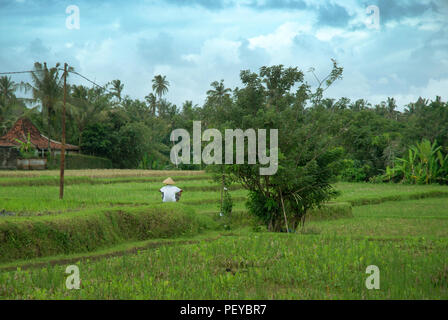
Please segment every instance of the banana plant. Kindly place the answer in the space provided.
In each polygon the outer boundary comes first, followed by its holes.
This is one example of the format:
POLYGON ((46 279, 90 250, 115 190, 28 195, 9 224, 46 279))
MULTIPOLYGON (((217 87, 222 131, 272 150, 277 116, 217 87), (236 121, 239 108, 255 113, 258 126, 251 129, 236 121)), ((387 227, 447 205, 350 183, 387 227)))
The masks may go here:
POLYGON ((30 133, 28 132, 27 138, 25 141, 21 141, 21 140, 16 138, 15 141, 19 143, 20 145, 20 147, 18 148, 20 152, 23 157, 26 157, 34 155, 34 147, 32 143, 31 144, 30 133))
POLYGON ((394 181, 400 180, 403 182, 414 184, 429 184, 435 182, 444 183, 448 183, 448 154, 444 156, 441 151, 442 147, 437 145, 437 141, 431 142, 424 138, 421 142, 409 148, 407 158, 395 158, 394 164, 393 168, 387 167, 383 179, 387 181, 395 180, 394 181))
POLYGON ((444 158, 443 155, 441 151, 439 150, 437 153, 437 158, 440 165, 437 172, 438 181, 445 184, 448 183, 448 153, 447 153, 444 158))

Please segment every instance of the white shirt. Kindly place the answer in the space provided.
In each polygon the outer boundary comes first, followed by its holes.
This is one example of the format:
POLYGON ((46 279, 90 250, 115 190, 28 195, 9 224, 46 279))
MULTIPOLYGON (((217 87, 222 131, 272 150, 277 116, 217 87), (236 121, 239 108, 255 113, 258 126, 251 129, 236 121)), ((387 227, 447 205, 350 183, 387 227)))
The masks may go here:
POLYGON ((181 190, 181 189, 175 186, 171 185, 167 185, 163 187, 159 190, 163 193, 163 202, 176 202, 176 196, 175 198, 176 193, 180 192, 181 190))

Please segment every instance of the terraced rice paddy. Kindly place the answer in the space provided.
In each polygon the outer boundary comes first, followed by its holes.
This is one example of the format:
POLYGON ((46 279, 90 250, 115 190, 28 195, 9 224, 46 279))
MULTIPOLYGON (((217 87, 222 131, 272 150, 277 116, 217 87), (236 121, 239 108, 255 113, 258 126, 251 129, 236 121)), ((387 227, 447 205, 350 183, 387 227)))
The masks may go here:
POLYGON ((112 299, 414 299, 448 299, 448 187, 435 185, 417 186, 386 184, 336 183, 336 187, 341 193, 330 205, 351 207, 350 215, 335 214, 331 219, 316 219, 294 234, 275 234, 267 232, 245 209, 247 192, 238 185, 233 186, 231 193, 234 203, 233 217, 218 217, 220 189, 204 172, 116 170, 68 170, 64 201, 58 199, 57 171, 31 172, 0 172, 0 210, 12 215, 0 215, 0 299, 112 299), (159 190, 162 180, 169 174, 184 191, 180 203, 161 205, 159 190), (79 290, 67 290, 65 268, 72 263, 79 267, 82 286, 79 290), (381 286, 379 290, 370 290, 365 287, 366 269, 368 265, 377 265, 380 271, 381 286))

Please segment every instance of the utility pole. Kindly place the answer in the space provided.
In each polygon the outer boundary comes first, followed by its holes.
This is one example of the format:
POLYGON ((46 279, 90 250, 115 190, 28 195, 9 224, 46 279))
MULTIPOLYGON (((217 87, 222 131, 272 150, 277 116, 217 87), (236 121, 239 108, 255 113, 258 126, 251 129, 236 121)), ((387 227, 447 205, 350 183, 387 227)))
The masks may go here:
POLYGON ((66 86, 67 70, 67 63, 65 63, 64 66, 64 75, 63 73, 64 81, 64 95, 63 100, 62 121, 62 144, 60 160, 60 187, 59 198, 63 200, 64 190, 64 177, 65 157, 65 153, 66 131, 65 125, 66 103, 66 98, 67 90, 66 86))

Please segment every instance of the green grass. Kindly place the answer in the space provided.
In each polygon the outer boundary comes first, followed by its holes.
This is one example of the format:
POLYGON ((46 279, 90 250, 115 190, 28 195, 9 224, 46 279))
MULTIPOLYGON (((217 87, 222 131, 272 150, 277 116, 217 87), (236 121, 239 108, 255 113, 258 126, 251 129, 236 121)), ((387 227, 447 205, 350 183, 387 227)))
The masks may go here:
MULTIPOLYGON (((57 185, 21 186, 14 185, 0 188, 0 209, 21 213, 42 215, 48 213, 58 213, 69 210, 78 210, 82 208, 102 207, 114 205, 134 204, 149 205, 160 203, 160 197, 159 190, 162 184, 158 181, 146 182, 136 182, 131 179, 132 182, 116 182, 112 184, 82 184, 66 185, 64 201, 58 200, 59 190, 57 185)), ((448 187, 435 185, 425 186, 417 186, 386 184, 350 183, 339 183, 334 186, 341 191, 341 195, 333 201, 346 202, 358 205, 383 202, 389 200, 405 200, 428 196, 448 196, 448 187)), ((182 196, 181 202, 199 209, 201 211, 217 210, 220 197, 219 186, 200 175, 183 177, 190 180, 180 180, 177 185, 185 191, 182 196)), ((247 196, 247 192, 241 189, 231 191, 232 198, 243 206, 247 196)), ((11 178, 0 178, 0 184, 3 179, 11 178)))
POLYGON ((219 218, 220 187, 203 173, 101 170, 69 171, 64 201, 58 199, 57 172, 31 173, 16 172, 0 175, 0 209, 17 212, 18 217, 0 217, 0 226, 16 239, 6 246, 0 234, 0 294, 0 299, 140 299, 448 299, 448 293, 448 186, 419 186, 391 184, 338 183, 334 186, 342 193, 326 207, 313 212, 305 227, 294 234, 277 234, 262 232, 264 228, 256 227, 256 220, 248 214, 244 204, 248 193, 237 185, 231 192, 234 203, 233 217, 219 218), (161 176, 174 176, 178 186, 185 190, 179 204, 160 205, 161 176), (80 267, 82 285, 80 290, 65 289, 65 266, 75 263, 80 267), (381 290, 366 290, 366 267, 373 264, 380 268, 381 290), (190 213, 163 221, 154 208, 182 209, 190 213), (59 241, 58 236, 81 234, 74 249, 69 242, 59 241), (144 230, 159 230, 159 234, 148 237, 144 230), (46 254, 33 254, 38 246, 46 254), (23 266, 26 270, 8 270, 15 266, 23 266), (143 222, 150 220, 162 221, 157 225, 143 222), (144 214, 145 208, 153 208, 152 214, 144 214), (101 232, 88 232, 100 226, 101 232), (222 230, 223 225, 230 227, 230 231, 222 230))
POLYGON ((8 219, 0 220, 0 246, 1 250, 0 263, 26 258, 30 259, 45 256, 93 251, 127 241, 139 241, 154 238, 172 238, 182 235, 193 235, 216 226, 211 219, 206 216, 197 215, 189 208, 175 204, 167 204, 151 207, 123 208, 86 210, 73 213, 68 213, 52 216, 12 217, 8 219))
POLYGON ((392 201, 383 203, 381 206, 375 205, 368 205, 361 208, 356 206, 353 210, 357 217, 378 218, 389 218, 412 219, 448 219, 448 199, 440 198, 434 198, 432 199, 411 200, 398 203, 392 201))
POLYGON ((81 290, 66 290, 65 285, 65 265, 0 273, 0 297, 22 299, 213 299, 426 299, 446 299, 448 282, 445 245, 439 242, 410 240, 400 246, 393 242, 383 242, 345 238, 307 235, 255 233, 247 235, 225 237, 211 242, 201 242, 197 244, 161 247, 140 252, 134 255, 77 263, 80 270, 81 290), (369 290, 365 288, 366 267, 373 264, 380 268, 380 290, 369 290))
POLYGON ((335 185, 336 189, 340 190, 341 194, 336 201, 342 201, 349 202, 356 206, 361 205, 381 203, 387 201, 395 201, 417 199, 428 197, 448 197, 448 187, 439 185, 410 185, 387 183, 382 184, 364 183, 352 183, 340 182, 335 185))
MULTIPOLYGON (((37 213, 41 214, 47 212, 71 210, 94 207, 127 204, 133 205, 137 204, 146 205, 160 204, 161 198, 159 190, 162 184, 122 183, 117 184, 93 185, 88 184, 70 185, 65 187, 64 201, 58 200, 59 188, 55 186, 22 186, 24 187, 15 186, 0 188, 0 210, 4 209, 8 211, 18 212, 37 213)), ((179 183, 178 186, 186 190, 182 196, 181 203, 190 204, 201 204, 208 201, 215 204, 219 199, 220 195, 216 189, 208 191, 206 181, 203 190, 188 192, 188 184, 179 183)), ((243 190, 237 190, 232 192, 232 197, 240 197, 244 198, 247 193, 243 190)))
POLYGON ((18 269, 22 270, 51 265, 57 265, 71 263, 75 263, 81 261, 93 261, 115 256, 130 255, 152 248, 156 248, 162 246, 182 244, 195 243, 202 241, 214 241, 223 235, 221 234, 232 233, 231 231, 217 231, 210 230, 209 232, 196 234, 197 235, 186 234, 180 235, 175 238, 160 238, 141 241, 134 241, 119 243, 119 244, 89 252, 85 252, 64 254, 28 259, 21 259, 0 264, 0 271, 13 271, 18 269))
POLYGON ((357 237, 400 238, 422 237, 434 239, 444 238, 448 238, 448 208, 446 199, 426 199, 422 200, 418 200, 395 202, 388 202, 377 205, 372 205, 357 207, 353 208, 354 219, 341 219, 333 221, 328 221, 310 222, 307 227, 315 233, 326 235, 336 235, 357 237))

